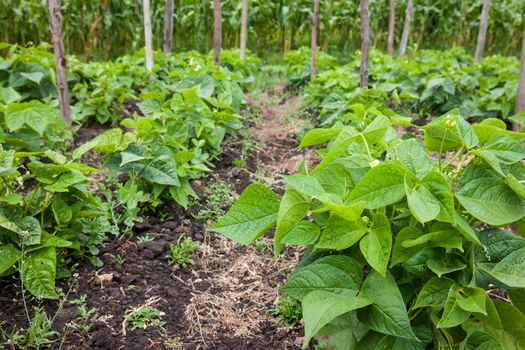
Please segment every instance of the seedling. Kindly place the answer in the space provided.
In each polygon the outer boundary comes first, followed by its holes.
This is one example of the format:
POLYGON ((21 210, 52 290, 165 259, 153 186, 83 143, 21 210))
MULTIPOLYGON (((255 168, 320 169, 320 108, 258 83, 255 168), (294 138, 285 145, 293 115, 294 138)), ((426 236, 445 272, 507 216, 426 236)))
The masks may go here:
POLYGON ((195 242, 189 237, 181 236, 175 245, 170 245, 170 254, 166 256, 170 264, 179 267, 185 268, 189 266, 194 264, 193 254, 199 249, 199 243, 195 242))
POLYGON ((151 236, 146 234, 147 235, 138 236, 137 238, 137 242, 140 244, 145 244, 149 242, 154 241, 155 238, 151 236))
POLYGON ((153 307, 149 306, 145 306, 135 310, 126 310, 124 320, 131 325, 132 330, 140 329, 144 329, 150 326, 163 326, 165 323, 163 319, 164 313, 153 307))
POLYGON ((285 295, 280 298, 277 303, 277 309, 273 310, 272 313, 277 319, 279 322, 287 326, 294 326, 298 324, 302 319, 302 311, 301 302, 297 299, 289 295, 285 295))

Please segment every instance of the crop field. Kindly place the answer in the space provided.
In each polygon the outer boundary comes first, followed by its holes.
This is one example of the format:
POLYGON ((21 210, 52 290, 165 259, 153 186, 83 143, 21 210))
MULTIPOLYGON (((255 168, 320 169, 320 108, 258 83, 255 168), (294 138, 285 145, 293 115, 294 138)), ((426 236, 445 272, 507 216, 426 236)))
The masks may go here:
POLYGON ((525 350, 525 0, 285 0, 273 1, 251 0, 0 0, 0 349, 261 350, 525 350))

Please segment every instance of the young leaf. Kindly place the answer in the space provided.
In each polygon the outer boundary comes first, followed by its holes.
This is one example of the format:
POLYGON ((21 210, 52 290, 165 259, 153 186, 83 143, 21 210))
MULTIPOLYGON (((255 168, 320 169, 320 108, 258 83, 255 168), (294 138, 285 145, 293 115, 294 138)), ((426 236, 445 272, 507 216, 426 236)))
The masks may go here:
POLYGON ((363 283, 360 296, 372 300, 373 304, 364 310, 358 311, 358 318, 374 331, 411 340, 417 340, 417 339, 411 326, 402 296, 392 275, 388 272, 385 278, 377 272, 373 270, 367 277, 363 283))
POLYGON ((258 184, 251 184, 244 190, 239 199, 224 217, 223 217, 214 225, 209 230, 220 233, 231 239, 240 243, 248 244, 254 241, 274 225, 277 219, 277 215, 279 210, 279 198, 274 192, 262 185, 258 184))
POLYGON ((396 146, 395 151, 396 156, 399 161, 416 176, 421 179, 425 177, 430 170, 432 166, 431 160, 425 152, 419 141, 416 139, 410 139, 402 142, 396 146))
POLYGON ((0 275, 9 269, 19 260, 21 252, 11 243, 4 245, 0 246, 0 275))
POLYGON ((277 225, 274 241, 274 254, 277 256, 284 246, 281 238, 285 236, 289 230, 293 228, 296 224, 304 218, 310 206, 310 201, 306 199, 303 195, 291 187, 285 193, 282 199, 278 210, 277 225))
POLYGON ((315 248, 325 249, 342 250, 355 244, 365 235, 366 231, 355 223, 347 221, 336 215, 331 215, 326 224, 319 240, 315 248))
POLYGON ((369 233, 360 242, 360 249, 363 255, 372 268, 381 273, 381 275, 386 276, 387 269, 392 247, 392 235, 390 229, 390 225, 387 217, 383 214, 374 214, 373 223, 369 233))
POLYGON ((525 215, 525 201, 517 196, 515 193, 497 173, 479 164, 470 163, 467 167, 464 172, 457 187, 456 193, 456 197, 467 211, 475 217, 491 225, 499 226, 511 223, 518 220, 525 215))
POLYGON ((431 279, 423 286, 418 295, 415 303, 413 308, 429 307, 440 308, 444 308, 450 289, 454 285, 454 281, 446 278, 437 278, 435 277, 431 279))
POLYGON ((320 331, 324 326, 337 317, 345 313, 370 305, 372 301, 362 297, 358 296, 342 294, 335 294, 330 292, 317 290, 309 293, 305 296, 302 302, 304 323, 305 323, 305 336, 302 348, 306 348, 312 337, 320 331))
POLYGON ((407 179, 405 179, 405 189, 409 208, 412 214, 419 222, 423 223, 430 221, 434 219, 439 215, 441 208, 440 203, 428 189, 424 186, 418 185, 414 188, 409 185, 407 179))
POLYGON ((404 262, 408 260, 413 256, 420 251, 420 247, 406 247, 404 242, 408 242, 416 240, 423 236, 423 232, 419 228, 412 226, 407 226, 402 229, 398 233, 395 239, 395 242, 392 253, 392 260, 391 267, 404 262))
POLYGON ((52 247, 46 247, 27 254, 22 263, 21 270, 22 280, 26 289, 33 295, 37 297, 49 299, 58 299, 58 295, 55 290, 56 262, 56 250, 52 247))
POLYGON ((445 274, 449 274, 449 273, 462 270, 466 268, 467 266, 459 256, 453 255, 445 255, 437 259, 430 259, 427 261, 427 265, 430 270, 440 277, 445 274))
POLYGON ((461 308, 458 303, 458 299, 459 295, 457 287, 454 284, 450 289, 448 294, 447 299, 443 313, 441 318, 437 325, 437 328, 449 328, 457 326, 463 323, 469 318, 471 313, 461 308))
POLYGON ((320 230, 319 226, 314 223, 310 221, 303 220, 299 222, 292 227, 281 237, 280 241, 287 244, 294 245, 308 245, 312 244, 316 242, 320 234, 320 230))
POLYGON ((390 163, 385 163, 377 166, 368 171, 359 182, 349 196, 348 200, 352 203, 363 201, 365 209, 374 209, 386 206, 397 202, 405 197, 404 179, 406 173, 406 169, 398 164, 390 163))
POLYGON ((280 290, 289 294, 297 299, 301 299, 310 292, 316 290, 321 290, 339 294, 353 295, 355 296, 362 282, 363 274, 361 265, 355 260, 347 256, 339 255, 334 255, 321 258, 310 264, 297 269, 292 275, 289 280, 280 290))

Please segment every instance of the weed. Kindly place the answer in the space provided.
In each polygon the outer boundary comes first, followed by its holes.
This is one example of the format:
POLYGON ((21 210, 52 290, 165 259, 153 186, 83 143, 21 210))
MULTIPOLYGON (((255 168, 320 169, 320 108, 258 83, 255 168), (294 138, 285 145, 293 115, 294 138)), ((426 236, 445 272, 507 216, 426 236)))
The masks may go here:
POLYGON ((276 317, 279 322, 287 326, 295 326, 301 321, 302 317, 302 309, 301 302, 297 299, 289 295, 285 295, 278 300, 277 305, 277 309, 271 311, 275 318, 276 317))
POLYGON ((194 263, 192 256, 199 248, 199 244, 188 237, 184 237, 181 242, 182 235, 178 240, 176 245, 170 245, 170 254, 166 256, 166 257, 171 265, 179 266, 185 268, 190 265, 193 265, 194 263))
POLYGON ((257 252, 262 253, 268 248, 268 243, 263 239, 258 239, 255 243, 255 247, 257 251, 257 252))
POLYGON ((73 324, 73 328, 82 333, 88 333, 91 328, 95 322, 98 316, 96 308, 87 308, 87 296, 84 294, 77 299, 71 300, 70 303, 77 306, 79 313, 79 315, 76 320, 79 323, 75 322, 73 324))
POLYGON ((224 214, 226 208, 230 207, 236 199, 235 192, 233 188, 233 185, 225 183, 214 183, 216 184, 211 184, 203 190, 207 196, 206 207, 198 212, 195 218, 198 219, 206 219, 208 223, 216 221, 220 216, 224 214))
POLYGON ((125 263, 126 259, 126 254, 125 250, 121 249, 121 251, 120 249, 116 258, 116 263, 119 265, 123 265, 125 263))
POLYGON ((134 310, 126 310, 124 319, 126 323, 130 323, 132 330, 140 329, 144 329, 150 326, 163 326, 165 323, 162 317, 164 313, 153 307, 149 306, 147 306, 134 310))
POLYGON ((155 238, 151 236, 146 234, 147 235, 138 236, 137 238, 137 242, 140 244, 145 244, 149 242, 154 241, 155 238))
POLYGON ((165 345, 167 349, 176 350, 183 350, 184 348, 184 343, 181 337, 171 337, 166 334, 162 336, 164 340, 164 345, 165 345))

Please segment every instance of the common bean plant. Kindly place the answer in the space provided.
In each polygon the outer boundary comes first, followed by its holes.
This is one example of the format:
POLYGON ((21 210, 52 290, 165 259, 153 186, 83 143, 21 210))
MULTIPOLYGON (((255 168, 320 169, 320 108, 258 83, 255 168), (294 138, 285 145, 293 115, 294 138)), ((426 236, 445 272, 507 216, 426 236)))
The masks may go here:
POLYGON ((370 117, 354 115, 352 122, 345 126, 338 122, 331 128, 314 129, 305 135, 301 146, 328 145, 317 150, 324 158, 314 169, 301 168, 299 175, 283 176, 287 186, 282 198, 262 184, 249 185, 231 210, 211 228, 238 242, 249 244, 274 227, 274 251, 277 258, 286 245, 307 246, 304 257, 281 291, 301 301, 305 328, 304 347, 316 336, 322 349, 523 349, 525 345, 525 192, 525 151, 521 141, 525 134, 507 130, 502 120, 488 119, 471 126, 455 109, 421 127, 422 137, 397 135, 390 118, 380 115, 370 117))

